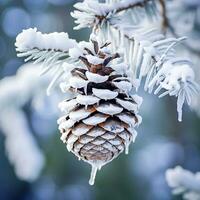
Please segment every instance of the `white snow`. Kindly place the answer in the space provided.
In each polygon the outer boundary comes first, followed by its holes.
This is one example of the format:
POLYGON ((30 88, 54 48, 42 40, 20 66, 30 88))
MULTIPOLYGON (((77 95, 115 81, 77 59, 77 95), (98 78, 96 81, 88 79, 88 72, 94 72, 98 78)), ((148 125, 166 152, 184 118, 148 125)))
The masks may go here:
POLYGON ((116 105, 109 103, 104 103, 106 104, 102 104, 96 107, 96 110, 102 113, 107 114, 113 116, 111 115, 115 115, 118 114, 122 112, 123 108, 120 107, 116 105))
POLYGON ((93 105, 99 102, 100 100, 100 99, 94 96, 88 95, 83 95, 79 94, 76 98, 76 100, 79 104, 84 105, 93 105))
POLYGON ((77 141, 79 137, 73 134, 70 134, 70 135, 67 141, 67 148, 69 152, 72 150, 73 146, 73 144, 77 141))
POLYGON ((113 99, 118 96, 118 92, 113 91, 106 89, 99 89, 93 88, 92 90, 93 94, 101 99, 107 100, 112 99, 113 99))
POLYGON ((80 3, 76 3, 74 6, 77 10, 70 14, 77 20, 75 21, 78 25, 74 28, 76 29, 80 29, 85 27, 89 27, 100 24, 99 23, 99 19, 95 16, 105 16, 110 14, 108 13, 113 13, 115 10, 123 7, 127 7, 128 5, 137 3, 143 1, 141 0, 131 0, 113 3, 114 4, 109 4, 101 3, 97 1, 91 0, 86 0, 80 3))
POLYGON ((122 121, 129 125, 131 127, 135 127, 136 123, 136 122, 134 117, 130 115, 125 113, 122 113, 116 116, 122 121))
MULTIPOLYGON (((171 96, 178 96, 177 103, 178 120, 182 122, 182 108, 185 101, 186 99, 189 106, 191 102, 191 101, 198 92, 199 90, 199 86, 195 83, 194 76, 194 72, 192 68, 187 64, 178 63, 178 64, 175 63, 172 68, 168 70, 164 68, 162 72, 160 69, 160 75, 158 72, 158 76, 157 79, 159 79, 159 77, 164 75, 165 79, 161 82, 155 93, 158 93, 162 88, 166 90, 165 92, 159 95, 159 97, 162 97, 168 94, 171 96)), ((159 80, 157 81, 159 84, 159 80)), ((154 81, 156 80, 151 80, 154 81)), ((152 84, 154 83, 149 83, 152 84)))
POLYGON ((132 142, 134 143, 137 136, 137 132, 134 128, 130 127, 127 129, 132 135, 132 142))
POLYGON ((130 92, 133 86, 130 82, 126 81, 114 82, 113 80, 113 84, 122 91, 124 91, 126 93, 130 92))
POLYGON ((62 143, 66 143, 66 139, 71 130, 69 129, 64 133, 62 134, 60 138, 61 140, 62 141, 64 142, 62 143))
POLYGON ((67 115, 60 117, 57 121, 57 123, 58 125, 64 122, 65 120, 66 122, 66 117, 68 117, 68 115, 67 115))
POLYGON ((59 126, 59 130, 64 129, 68 129, 72 127, 73 127, 73 125, 77 122, 71 119, 69 119, 65 121, 60 123, 59 126))
POLYGON ((77 103, 76 99, 74 99, 67 101, 63 101, 58 104, 59 109, 60 107, 61 112, 65 112, 68 113, 74 109, 76 108, 78 103, 77 103))
POLYGON ((138 105, 135 103, 128 101, 122 100, 117 98, 116 101, 116 102, 122 106, 124 108, 131 111, 135 111, 136 114, 138 111, 138 105))
POLYGON ((104 61, 105 60, 96 56, 90 55, 86 55, 86 60, 87 58, 88 62, 94 65, 102 64, 104 61))
POLYGON ((71 48, 77 45, 75 40, 69 39, 69 38, 68 34, 63 32, 59 33, 56 32, 48 34, 44 34, 40 32, 38 32, 36 28, 32 28, 24 30, 17 36, 15 46, 16 46, 18 51, 22 51, 21 52, 30 50, 36 48, 42 50, 46 49, 46 50, 50 49, 53 50, 66 52, 67 51, 71 48))
POLYGON ((140 108, 143 101, 143 98, 137 95, 131 95, 131 96, 136 103, 137 103, 138 107, 138 110, 140 108))
POLYGON ((98 113, 90 117, 83 120, 84 123, 88 125, 93 125, 94 126, 105 121, 107 121, 105 120, 109 117, 108 116, 98 113))
POLYGON ((80 48, 76 47, 72 48, 70 48, 69 51, 69 56, 72 58, 77 60, 80 56, 83 56, 83 52, 80 48))
POLYGON ((107 76, 102 76, 98 74, 89 72, 88 70, 86 73, 86 77, 87 77, 89 82, 100 83, 102 83, 108 80, 109 77, 107 76))
POLYGON ((16 107, 14 108, 10 107, 5 110, 5 112, 1 110, 0 117, 0 127, 4 134, 5 132, 5 142, 6 154, 10 162, 14 167, 15 172, 18 177, 22 180, 33 182, 38 178, 41 171, 44 166, 45 162, 45 158, 42 152, 39 148, 37 144, 35 139, 29 129, 25 114, 24 115, 23 111, 16 107))
POLYGON ((184 194, 185 199, 192 200, 196 200, 200 199, 200 173, 193 174, 193 173, 187 170, 186 170, 179 166, 178 166, 173 169, 168 169, 166 172, 166 179, 168 184, 173 190, 172 192, 175 194, 184 194))
POLYGON ((129 67, 127 64, 123 63, 118 63, 120 64, 113 64, 109 66, 118 73, 121 74, 126 74, 127 71, 129 67))
POLYGON ((88 83, 89 82, 79 77, 74 76, 70 78, 69 81, 69 85, 73 87, 74 88, 85 88, 87 85, 88 83))
POLYGON ((70 119, 76 121, 76 122, 81 120, 89 116, 93 111, 86 109, 80 109, 76 111, 72 111, 69 115, 70 119))
POLYGON ((181 67, 179 66, 175 67, 168 71, 168 74, 165 76, 167 77, 163 83, 162 84, 163 88, 165 88, 167 90, 171 90, 175 88, 177 90, 181 89, 180 88, 180 80, 184 83, 185 83, 189 80, 194 80, 194 72, 191 67, 190 67, 187 65, 182 65, 181 67))

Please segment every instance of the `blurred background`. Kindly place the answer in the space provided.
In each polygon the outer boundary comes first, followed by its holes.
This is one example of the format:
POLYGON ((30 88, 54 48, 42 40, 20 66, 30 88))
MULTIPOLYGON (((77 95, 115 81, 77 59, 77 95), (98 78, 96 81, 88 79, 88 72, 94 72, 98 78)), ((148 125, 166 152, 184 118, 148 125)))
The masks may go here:
MULTIPOLYGON (((23 65, 24 61, 16 56, 14 44, 16 36, 23 29, 36 26, 40 32, 68 32, 70 37, 80 41, 89 39, 89 30, 85 29, 78 31, 73 30, 74 23, 70 13, 73 9, 73 4, 78 1, 68 0, 0 0, 0 129, 0 200, 108 200, 112 199, 119 200, 159 200, 182 199, 178 197, 173 197, 164 177, 166 169, 179 165, 194 172, 200 171, 200 119, 198 115, 200 111, 200 98, 195 101, 192 112, 186 105, 184 109, 183 122, 178 124, 176 109, 176 99, 167 97, 160 100, 155 96, 139 92, 145 98, 140 112, 143 117, 143 122, 138 130, 138 136, 135 143, 131 145, 129 156, 123 154, 106 166, 99 172, 94 186, 89 186, 88 181, 90 173, 90 165, 80 161, 70 153, 62 143, 57 128, 56 120, 59 115, 57 104, 63 97, 59 90, 54 92, 51 97, 46 97, 46 90, 50 77, 46 76, 41 78, 37 77, 41 66, 23 65)), ((175 0, 168 3, 170 9, 169 19, 177 18, 175 29, 177 35, 186 35, 189 39, 185 46, 184 54, 190 57, 196 64, 195 68, 197 77, 200 81, 199 71, 200 49, 200 0, 175 0)))

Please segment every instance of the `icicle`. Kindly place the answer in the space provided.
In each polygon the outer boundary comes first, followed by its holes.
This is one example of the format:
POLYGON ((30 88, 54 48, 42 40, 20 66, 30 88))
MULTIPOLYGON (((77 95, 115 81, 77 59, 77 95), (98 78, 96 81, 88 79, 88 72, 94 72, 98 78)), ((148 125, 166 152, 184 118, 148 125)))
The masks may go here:
POLYGON ((132 41, 131 40, 130 47, 129 58, 129 62, 132 68, 134 67, 133 64, 132 59, 134 46, 134 42, 132 41))
POLYGON ((184 91, 180 91, 180 93, 178 97, 177 104, 178 119, 179 122, 183 121, 182 120, 182 108, 185 100, 185 96, 184 91))
POLYGON ((125 144, 125 154, 128 155, 129 153, 129 143, 127 141, 125 144))
POLYGON ((92 164, 92 168, 89 182, 90 185, 94 185, 96 175, 98 168, 95 164, 92 164))

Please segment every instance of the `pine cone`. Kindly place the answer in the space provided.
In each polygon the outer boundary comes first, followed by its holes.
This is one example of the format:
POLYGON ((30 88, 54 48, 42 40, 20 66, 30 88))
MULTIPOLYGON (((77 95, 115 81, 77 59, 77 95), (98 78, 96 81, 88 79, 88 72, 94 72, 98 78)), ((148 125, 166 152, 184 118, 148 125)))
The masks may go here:
POLYGON ((134 128, 137 125, 141 122, 141 117, 137 115, 139 107, 141 103, 141 98, 136 95, 132 95, 134 87, 128 76, 129 69, 125 63, 119 63, 119 54, 111 54, 108 49, 109 43, 104 44, 100 48, 97 41, 91 41, 90 45, 86 45, 83 49, 83 53, 78 59, 82 62, 71 71, 71 77, 69 78, 67 90, 69 90, 74 94, 75 98, 61 102, 59 106, 61 110, 65 112, 66 115, 58 119, 59 129, 62 135, 61 140, 67 145, 67 149, 75 154, 78 158, 83 160, 92 165, 92 171, 89 183, 94 185, 94 181, 97 170, 107 163, 111 161, 124 151, 128 154, 128 148, 130 143, 135 140, 137 133, 134 128))

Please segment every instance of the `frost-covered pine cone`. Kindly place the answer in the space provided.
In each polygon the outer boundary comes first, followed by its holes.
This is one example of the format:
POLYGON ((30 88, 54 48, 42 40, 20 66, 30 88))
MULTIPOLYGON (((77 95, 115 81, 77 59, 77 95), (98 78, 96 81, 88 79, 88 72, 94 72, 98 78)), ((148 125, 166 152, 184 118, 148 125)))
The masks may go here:
MULTIPOLYGON (((120 61, 120 54, 111 54, 108 47, 111 44, 107 43, 101 46, 96 40, 91 40, 91 42, 82 44, 81 55, 77 57, 80 62, 72 69, 70 79, 66 81, 67 87, 64 82, 66 92, 70 91, 74 94, 73 98, 60 102, 59 108, 66 114, 58 120, 59 128, 62 135, 61 140, 66 143, 67 149, 75 154, 78 158, 83 160, 92 165, 92 171, 90 181, 90 185, 94 184, 94 181, 97 170, 107 163, 111 161, 124 151, 128 154, 128 148, 130 143, 135 140, 137 133, 134 128, 141 122, 141 117, 137 114, 141 103, 141 97, 133 94, 134 90, 134 85, 129 78, 129 70, 128 65, 120 61)), ((75 55, 77 53, 77 49, 75 49, 70 52, 75 55)))

